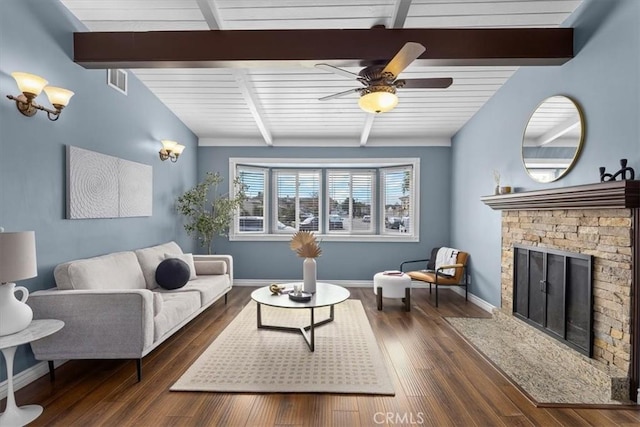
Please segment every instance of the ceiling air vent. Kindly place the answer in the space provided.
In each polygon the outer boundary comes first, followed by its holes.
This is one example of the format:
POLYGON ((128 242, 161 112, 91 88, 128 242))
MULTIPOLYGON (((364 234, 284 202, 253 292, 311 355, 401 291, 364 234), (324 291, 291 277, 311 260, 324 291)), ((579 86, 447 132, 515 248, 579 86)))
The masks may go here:
POLYGON ((128 75, 126 71, 122 69, 107 69, 107 79, 108 85, 120 92, 127 95, 127 83, 128 75))

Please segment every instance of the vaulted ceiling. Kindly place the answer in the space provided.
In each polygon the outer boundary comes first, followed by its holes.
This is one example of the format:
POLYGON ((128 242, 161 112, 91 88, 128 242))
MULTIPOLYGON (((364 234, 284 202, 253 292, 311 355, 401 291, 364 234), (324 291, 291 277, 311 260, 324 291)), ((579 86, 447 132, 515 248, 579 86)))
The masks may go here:
MULTIPOLYGON (((398 89, 399 105, 391 112, 374 115, 363 112, 358 106, 358 93, 322 102, 318 98, 360 86, 358 82, 314 67, 310 63, 250 64, 228 68, 131 68, 132 72, 200 138, 200 145, 326 145, 351 146, 448 144, 451 138, 505 82, 517 69, 518 65, 432 65, 417 61, 400 74, 403 79, 438 77, 453 77, 453 83, 448 89, 398 89)), ((61 0, 64 5, 93 32, 203 30, 286 30, 321 29, 368 29, 383 24, 388 28, 557 28, 580 4, 581 0, 259 0, 61 0)), ((346 70, 357 73, 362 66, 345 66, 346 70)))

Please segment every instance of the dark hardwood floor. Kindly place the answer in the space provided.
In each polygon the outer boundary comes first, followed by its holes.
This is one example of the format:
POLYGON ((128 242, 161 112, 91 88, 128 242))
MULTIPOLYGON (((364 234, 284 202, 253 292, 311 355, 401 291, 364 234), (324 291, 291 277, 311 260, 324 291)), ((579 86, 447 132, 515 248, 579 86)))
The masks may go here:
POLYGON ((292 425, 343 426, 407 425, 444 426, 514 426, 521 425, 552 426, 577 426, 640 425, 640 411, 625 409, 590 409, 536 408, 499 373, 458 336, 442 316, 488 316, 487 313, 450 291, 441 291, 440 307, 436 310, 426 288, 413 290, 411 313, 405 313, 400 300, 385 300, 385 311, 377 312, 375 297, 370 288, 351 288, 352 297, 362 301, 394 382, 396 393, 395 397, 315 394, 227 394, 188 392, 169 392, 169 388, 239 312, 250 299, 251 287, 236 287, 229 293, 229 302, 219 301, 144 359, 142 383, 136 382, 134 361, 70 361, 56 369, 56 382, 50 383, 47 375, 15 393, 18 404, 36 403, 45 406, 44 414, 30 425, 39 426, 288 426, 292 425))

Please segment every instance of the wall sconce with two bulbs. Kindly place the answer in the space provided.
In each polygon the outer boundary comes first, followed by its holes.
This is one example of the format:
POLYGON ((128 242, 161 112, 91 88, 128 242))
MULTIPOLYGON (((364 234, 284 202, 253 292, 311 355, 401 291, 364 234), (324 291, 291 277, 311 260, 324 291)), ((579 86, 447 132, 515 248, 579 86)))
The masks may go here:
POLYGON ((175 163, 180 155, 184 151, 185 146, 171 140, 160 140, 163 146, 159 152, 160 159, 163 161, 170 160, 175 163))
POLYGON ((16 106, 19 112, 27 117, 31 117, 36 114, 37 110, 41 110, 46 112, 49 120, 54 121, 58 120, 61 112, 68 104, 70 99, 75 93, 71 91, 60 87, 47 86, 48 82, 43 78, 39 76, 22 72, 14 72, 10 74, 15 79, 19 89, 23 93, 17 97, 10 95, 6 97, 16 102, 16 106), (55 110, 50 109, 36 103, 34 100, 44 90, 55 110))

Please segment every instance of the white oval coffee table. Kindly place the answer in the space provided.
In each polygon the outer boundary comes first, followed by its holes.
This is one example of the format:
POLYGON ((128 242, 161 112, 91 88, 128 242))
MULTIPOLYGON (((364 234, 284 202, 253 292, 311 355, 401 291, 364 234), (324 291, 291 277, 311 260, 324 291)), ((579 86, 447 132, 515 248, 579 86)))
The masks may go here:
MULTIPOLYGON (((279 331, 301 333, 311 352, 315 351, 315 328, 333 321, 334 319, 334 306, 344 301, 349 298, 350 292, 343 287, 334 284, 318 282, 316 285, 316 292, 308 302, 298 302, 291 300, 287 294, 273 295, 268 286, 260 288, 251 293, 251 297, 257 304, 257 325, 258 329, 278 330, 279 331), (310 309, 310 321, 309 325, 301 328, 267 325, 262 323, 261 308, 262 304, 274 307, 290 309, 310 309), (330 317, 316 323, 314 317, 314 308, 330 306, 330 317)), ((301 282, 283 284, 288 288, 294 287, 293 285, 301 282)))

